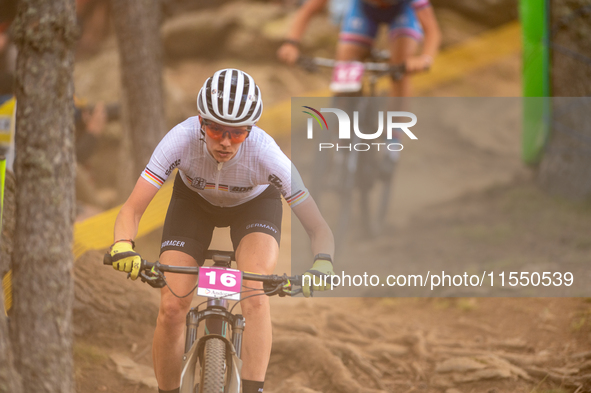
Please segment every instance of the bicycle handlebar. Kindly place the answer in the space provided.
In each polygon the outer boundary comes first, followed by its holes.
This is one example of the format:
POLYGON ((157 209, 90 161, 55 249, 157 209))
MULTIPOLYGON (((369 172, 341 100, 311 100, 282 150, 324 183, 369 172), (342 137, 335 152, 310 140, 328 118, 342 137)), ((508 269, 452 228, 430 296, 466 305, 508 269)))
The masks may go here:
MULTIPOLYGON (((302 286, 302 276, 300 275, 291 276, 283 275, 266 275, 246 272, 242 272, 242 277, 246 280, 256 281, 273 286, 285 285, 289 283, 296 286, 302 286)), ((199 275, 199 267, 164 265, 157 262, 149 262, 142 259, 142 264, 140 268, 140 272, 147 272, 155 270, 158 272, 164 272, 184 274, 195 275, 199 275)), ((229 256, 231 260, 235 261, 235 256, 233 252, 223 251, 213 251, 209 250, 205 254, 206 259, 211 259, 215 255, 229 256)), ((103 265, 112 265, 111 255, 106 253, 103 260, 103 265)), ((290 295, 287 291, 283 293, 290 295)))
MULTIPOLYGON (((292 276, 266 275, 246 272, 242 272, 242 277, 246 280, 257 281, 270 284, 280 284, 287 283, 288 280, 295 285, 301 285, 302 280, 300 275, 292 276)), ((176 273, 194 275, 199 275, 199 267, 163 265, 158 262, 152 263, 142 259, 142 265, 141 270, 150 270, 154 268, 162 272, 176 273)))
MULTIPOLYGON (((365 71, 373 72, 377 74, 388 74, 396 80, 398 80, 402 78, 406 72, 406 67, 404 63, 400 64, 392 65, 388 63, 380 62, 362 62, 365 71)), ((339 61, 333 59, 317 57, 300 56, 297 61, 297 62, 301 67, 310 72, 316 72, 319 67, 334 68, 339 61)))

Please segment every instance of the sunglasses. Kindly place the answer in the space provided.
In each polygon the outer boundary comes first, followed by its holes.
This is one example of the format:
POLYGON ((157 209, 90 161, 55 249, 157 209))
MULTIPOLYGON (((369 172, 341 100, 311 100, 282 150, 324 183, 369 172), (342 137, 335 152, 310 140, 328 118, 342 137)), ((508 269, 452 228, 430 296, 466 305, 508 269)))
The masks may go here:
POLYGON ((251 129, 243 130, 245 129, 228 129, 228 127, 218 126, 220 125, 209 123, 203 122, 202 128, 209 137, 217 141, 222 141, 227 133, 232 143, 240 143, 244 141, 248 135, 251 129))

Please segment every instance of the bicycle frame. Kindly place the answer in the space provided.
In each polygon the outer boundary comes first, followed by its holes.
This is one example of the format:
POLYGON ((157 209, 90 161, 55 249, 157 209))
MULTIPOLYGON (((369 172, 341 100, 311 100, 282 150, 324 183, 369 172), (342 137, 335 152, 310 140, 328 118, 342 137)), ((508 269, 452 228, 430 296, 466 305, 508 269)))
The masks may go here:
MULTIPOLYGON (((198 360, 202 359, 206 340, 216 338, 223 340, 226 345, 226 359, 230 359, 227 387, 229 393, 239 393, 241 389, 241 370, 242 366, 241 353, 242 337, 246 320, 239 314, 235 315, 228 311, 229 301, 225 299, 211 298, 207 302, 206 310, 199 311, 195 308, 191 309, 187 315, 186 322, 187 327, 186 331, 185 350, 181 375, 180 393, 192 393, 195 385, 195 372, 198 360), (200 322, 206 320, 206 333, 196 341, 197 333, 200 322), (207 329, 207 320, 221 322, 220 326, 216 326, 212 329, 207 329), (232 338, 228 339, 228 325, 232 326, 232 338)), ((215 267, 230 267, 231 256, 212 255, 215 267)))

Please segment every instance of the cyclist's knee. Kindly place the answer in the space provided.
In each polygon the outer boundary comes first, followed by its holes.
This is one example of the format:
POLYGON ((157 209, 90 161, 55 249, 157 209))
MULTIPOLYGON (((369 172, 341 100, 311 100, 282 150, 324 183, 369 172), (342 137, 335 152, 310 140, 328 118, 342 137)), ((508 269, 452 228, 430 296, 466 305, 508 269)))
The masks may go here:
POLYGON ((255 315, 269 311, 269 300, 267 296, 256 296, 251 298, 245 299, 241 302, 242 313, 244 314, 247 319, 249 315, 255 315))
POLYGON ((158 319, 163 322, 172 324, 179 323, 179 321, 184 324, 185 318, 187 313, 190 308, 190 301, 191 297, 188 297, 189 300, 185 299, 180 299, 173 296, 163 296, 161 300, 158 319))

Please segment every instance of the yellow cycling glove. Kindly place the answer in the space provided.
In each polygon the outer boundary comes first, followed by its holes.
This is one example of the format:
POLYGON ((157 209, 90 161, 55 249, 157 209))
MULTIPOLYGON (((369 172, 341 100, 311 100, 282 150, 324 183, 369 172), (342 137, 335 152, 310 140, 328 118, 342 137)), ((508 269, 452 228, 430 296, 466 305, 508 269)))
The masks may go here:
POLYGON ((111 247, 110 253, 113 269, 130 273, 129 277, 133 280, 137 279, 141 265, 141 256, 133 250, 133 245, 125 241, 117 241, 111 247))
POLYGON ((302 291, 305 297, 311 297, 311 286, 314 291, 332 290, 331 279, 330 275, 335 275, 332 263, 328 254, 326 259, 321 259, 317 256, 313 265, 303 276, 302 291))

